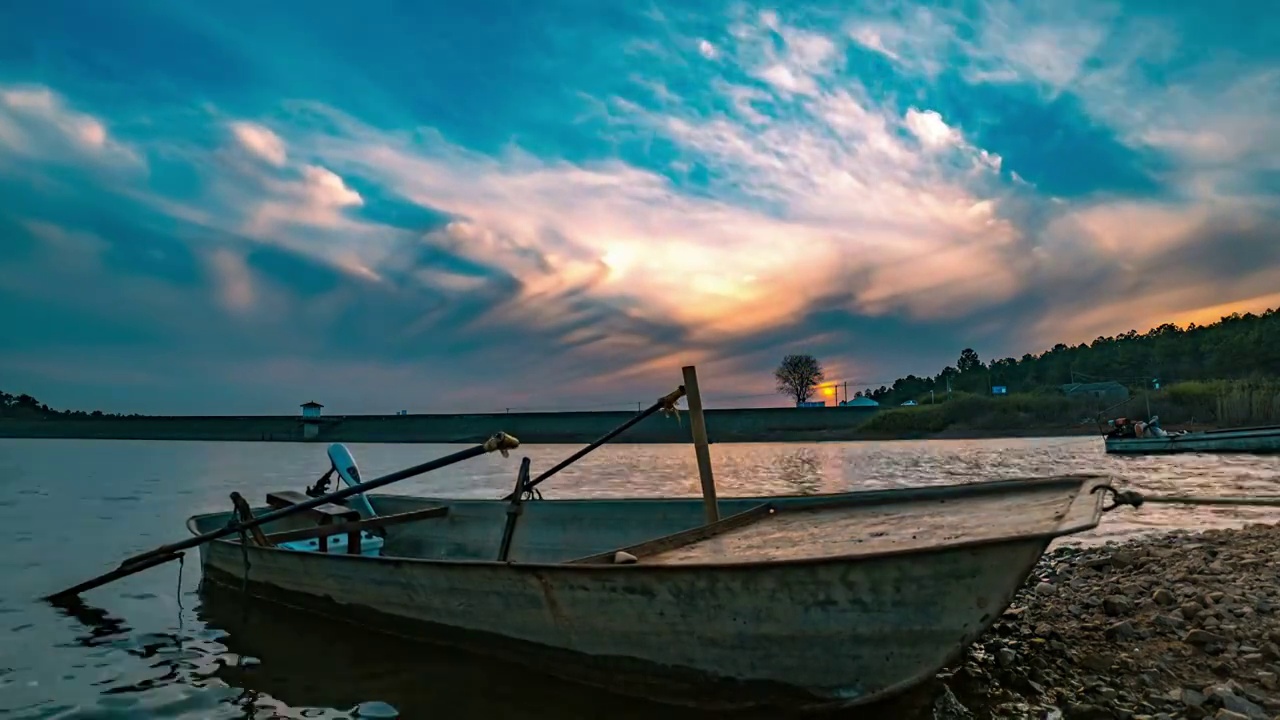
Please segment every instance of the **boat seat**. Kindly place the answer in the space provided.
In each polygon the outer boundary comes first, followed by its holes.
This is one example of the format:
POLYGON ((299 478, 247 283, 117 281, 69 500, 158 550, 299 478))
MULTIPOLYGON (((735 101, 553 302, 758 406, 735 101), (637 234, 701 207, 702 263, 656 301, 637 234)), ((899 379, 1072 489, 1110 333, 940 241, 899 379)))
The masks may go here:
MULTIPOLYGON (((356 509, 332 503, 325 503, 309 510, 306 514, 321 524, 331 524, 335 522, 352 521, 358 521, 362 518, 356 509)), ((311 500, 312 498, 298 491, 278 491, 267 493, 266 498, 267 504, 274 509, 278 509, 295 505, 311 500)))

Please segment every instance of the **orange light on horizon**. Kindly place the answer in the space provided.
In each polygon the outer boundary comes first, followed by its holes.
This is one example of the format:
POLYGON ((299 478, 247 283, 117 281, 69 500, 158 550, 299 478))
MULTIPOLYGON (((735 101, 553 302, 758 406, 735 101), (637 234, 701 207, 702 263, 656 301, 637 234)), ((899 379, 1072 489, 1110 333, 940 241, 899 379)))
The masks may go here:
POLYGON ((824 396, 831 397, 836 394, 836 388, 832 386, 826 386, 828 387, 823 387, 821 391, 824 396))

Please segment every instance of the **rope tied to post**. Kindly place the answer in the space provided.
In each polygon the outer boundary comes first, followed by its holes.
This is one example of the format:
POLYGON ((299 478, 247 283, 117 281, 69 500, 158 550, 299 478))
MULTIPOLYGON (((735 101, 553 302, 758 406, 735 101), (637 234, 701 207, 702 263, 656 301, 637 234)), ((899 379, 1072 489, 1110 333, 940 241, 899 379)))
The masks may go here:
POLYGON ((1130 506, 1136 509, 1140 508, 1145 500, 1144 496, 1140 493, 1136 491, 1126 490, 1118 490, 1110 484, 1101 484, 1094 487, 1090 490, 1091 494, 1100 492, 1109 493, 1113 499, 1110 505, 1104 505, 1102 509, 1105 513, 1122 506, 1130 506))
MULTIPOLYGON (((241 594, 247 594, 251 564, 248 551, 250 542, 249 529, 245 527, 237 509, 228 521, 226 527, 233 530, 238 536, 242 563, 241 594)), ((233 493, 234 497, 239 493, 233 493)))
POLYGON ((500 452, 504 458, 509 457, 509 452, 519 447, 519 440, 512 436, 500 431, 496 433, 484 442, 483 447, 484 452, 489 453, 496 451, 500 452))
POLYGON ((1251 506, 1280 507, 1280 496, 1271 495, 1261 496, 1194 496, 1172 495, 1148 495, 1132 490, 1119 490, 1109 484, 1100 484, 1091 489, 1090 493, 1107 492, 1113 499, 1111 503, 1101 508, 1105 512, 1110 511, 1122 506, 1130 506, 1138 509, 1145 503, 1201 505, 1251 506))
POLYGON ((685 395, 686 390, 684 385, 679 385, 677 389, 659 399, 658 403, 661 407, 662 412, 667 416, 675 416, 678 424, 682 424, 680 420, 679 408, 676 403, 685 395))

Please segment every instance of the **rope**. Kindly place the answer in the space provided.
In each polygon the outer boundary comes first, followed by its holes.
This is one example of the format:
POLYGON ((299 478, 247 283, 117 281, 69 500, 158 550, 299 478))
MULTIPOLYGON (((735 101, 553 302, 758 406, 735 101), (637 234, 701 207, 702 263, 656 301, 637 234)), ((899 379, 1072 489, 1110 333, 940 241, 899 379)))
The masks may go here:
POLYGON ((504 458, 509 457, 509 451, 518 448, 520 443, 516 438, 503 432, 498 432, 488 439, 483 445, 484 452, 489 453, 496 451, 500 452, 504 458))
POLYGON ((249 560, 248 547, 249 543, 248 530, 242 525, 233 513, 233 517, 228 522, 228 527, 234 527, 238 533, 241 550, 243 567, 242 582, 242 594, 247 594, 247 590, 248 578, 251 565, 249 560))
POLYGON ((247 531, 241 527, 239 533, 242 552, 243 571, 242 580, 242 594, 247 594, 247 584, 249 579, 250 565, 248 550, 248 542, 247 531))
POLYGON ((1109 494, 1113 499, 1111 503, 1102 508, 1105 513, 1122 506, 1130 506, 1136 509, 1147 503, 1203 505, 1253 506, 1280 507, 1280 496, 1219 496, 1147 495, 1131 490, 1118 490, 1107 483, 1093 487, 1091 493, 1103 492, 1109 494))
POLYGON ((182 602, 182 584, 185 559, 184 554, 179 554, 179 569, 177 573, 177 586, 176 597, 178 613, 177 614, 177 633, 175 637, 178 648, 183 650, 184 632, 184 613, 185 609, 182 602))
POLYGON ((659 399, 662 412, 667 416, 673 416, 676 418, 678 425, 682 425, 680 420, 679 409, 676 404, 680 398, 684 396, 686 392, 685 386, 681 385, 675 390, 659 399))
POLYGON ((184 555, 180 554, 179 557, 179 569, 177 575, 177 603, 179 611, 179 624, 181 628, 182 611, 184 610, 182 603, 182 588, 183 572, 185 560, 184 555))

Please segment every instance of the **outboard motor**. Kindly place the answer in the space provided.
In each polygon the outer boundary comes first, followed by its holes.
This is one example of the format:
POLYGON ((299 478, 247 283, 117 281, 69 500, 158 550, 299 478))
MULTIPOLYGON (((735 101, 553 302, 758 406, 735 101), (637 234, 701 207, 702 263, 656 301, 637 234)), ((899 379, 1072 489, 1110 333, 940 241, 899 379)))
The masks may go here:
MULTIPOLYGON (((331 463, 332 470, 336 471, 346 485, 355 486, 362 482, 356 461, 347 447, 341 443, 333 443, 328 448, 327 453, 331 463)), ((350 505, 359 512, 363 518, 371 518, 377 515, 368 499, 362 493, 350 497, 350 505)))
MULTIPOLYGON (((314 498, 330 493, 329 485, 332 477, 336 472, 349 487, 359 485, 362 480, 355 459, 348 449, 340 443, 333 443, 327 451, 331 467, 311 486, 306 489, 306 494, 314 498)), ((362 492, 339 503, 349 505, 365 519, 373 517, 377 515, 369 501, 362 492)))
MULTIPOLYGON (((360 484, 361 478, 355 459, 344 445, 335 442, 326 450, 332 466, 311 487, 306 488, 306 495, 313 497, 320 497, 329 493, 329 483, 335 471, 349 487, 360 484)), ((385 533, 383 529, 365 530, 360 531, 361 541, 361 555, 375 557, 380 555, 385 541, 385 533)), ((377 516, 367 497, 361 493, 349 497, 343 504, 353 509, 365 520, 377 516)), ((319 550, 319 539, 306 539, 282 543, 278 546, 284 549, 306 552, 315 552, 319 550)), ((346 534, 335 534, 326 538, 327 552, 344 553, 349 539, 346 534)))

